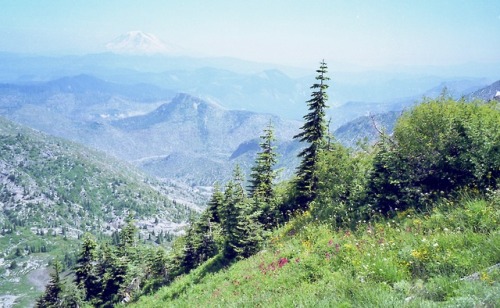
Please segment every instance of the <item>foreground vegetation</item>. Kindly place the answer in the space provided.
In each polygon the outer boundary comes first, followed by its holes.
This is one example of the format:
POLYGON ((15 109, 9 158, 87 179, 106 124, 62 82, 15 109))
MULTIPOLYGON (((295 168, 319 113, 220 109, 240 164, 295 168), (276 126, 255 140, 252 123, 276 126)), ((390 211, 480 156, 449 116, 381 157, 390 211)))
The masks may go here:
POLYGON ((358 224, 355 229, 336 229, 326 222, 319 222, 307 212, 275 231, 261 252, 247 259, 223 268, 221 256, 216 256, 188 274, 178 278, 169 286, 152 295, 140 298, 134 307, 212 307, 217 306, 240 307, 295 307, 299 306, 318 307, 423 307, 446 306, 473 307, 494 307, 500 305, 500 268, 488 268, 500 262, 500 195, 498 191, 486 199, 473 199, 464 197, 455 202, 440 202, 430 213, 402 212, 394 218, 358 224), (465 278, 476 273, 473 277, 465 278))

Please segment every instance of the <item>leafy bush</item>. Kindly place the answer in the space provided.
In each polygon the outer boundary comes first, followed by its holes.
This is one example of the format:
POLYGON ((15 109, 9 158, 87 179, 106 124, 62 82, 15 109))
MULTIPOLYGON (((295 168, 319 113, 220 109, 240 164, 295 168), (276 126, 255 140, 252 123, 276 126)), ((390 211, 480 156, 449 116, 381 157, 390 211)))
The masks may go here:
POLYGON ((366 214, 361 209, 360 205, 365 199, 368 176, 368 173, 371 167, 371 156, 363 152, 353 153, 348 149, 339 144, 333 144, 330 149, 321 153, 319 157, 318 170, 319 186, 317 195, 318 196, 311 207, 311 212, 314 217, 324 221, 332 221, 335 226, 354 226, 358 220, 366 218, 366 214))
POLYGON ((370 189, 371 201, 375 209, 383 213, 410 207, 424 207, 441 197, 448 197, 462 190, 473 192, 482 192, 489 188, 497 187, 500 176, 500 111, 498 103, 493 102, 489 103, 456 101, 443 96, 435 100, 429 100, 403 115, 396 125, 392 138, 383 138, 378 147, 378 151, 374 158, 373 169, 370 179, 370 189))

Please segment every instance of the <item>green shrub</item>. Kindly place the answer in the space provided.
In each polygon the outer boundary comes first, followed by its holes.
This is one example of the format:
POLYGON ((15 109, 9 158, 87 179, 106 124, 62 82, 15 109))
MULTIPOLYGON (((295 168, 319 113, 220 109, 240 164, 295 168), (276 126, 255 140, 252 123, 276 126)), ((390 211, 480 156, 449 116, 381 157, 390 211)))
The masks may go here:
POLYGON ((392 211, 415 207, 424 208, 440 198, 454 196, 460 191, 471 193, 485 192, 488 188, 496 188, 500 177, 500 111, 498 103, 490 103, 455 101, 444 96, 434 100, 426 101, 405 114, 398 120, 392 138, 384 138, 380 143, 373 164, 373 171, 370 177, 370 200, 375 209, 385 214, 392 211))
POLYGON ((321 221, 332 221, 334 226, 341 227, 347 226, 352 227, 361 219, 365 219, 368 215, 361 210, 360 204, 365 199, 368 176, 368 173, 371 167, 371 156, 365 153, 353 153, 348 149, 338 144, 333 144, 330 149, 321 153, 319 157, 318 168, 319 187, 317 194, 317 199, 311 204, 311 212, 312 216, 321 221))

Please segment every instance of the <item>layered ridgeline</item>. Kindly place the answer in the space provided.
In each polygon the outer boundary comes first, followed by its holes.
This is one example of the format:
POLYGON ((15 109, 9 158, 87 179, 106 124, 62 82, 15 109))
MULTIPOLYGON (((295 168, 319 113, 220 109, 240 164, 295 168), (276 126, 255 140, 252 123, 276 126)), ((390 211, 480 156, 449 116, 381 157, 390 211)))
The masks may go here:
MULTIPOLYGON (((182 198, 173 188, 151 179, 133 166, 118 161, 107 155, 61 139, 49 136, 13 123, 0 117, 0 276, 0 292, 2 301, 18 297, 16 302, 24 306, 41 292, 49 276, 46 272, 47 262, 56 256, 67 266, 71 266, 76 257, 76 241, 86 230, 100 237, 109 237, 121 229, 128 213, 134 213, 137 225, 141 227, 141 238, 160 243, 168 241, 181 230, 194 211, 195 205, 189 207, 171 199, 182 198)), ((194 194, 183 198, 196 199, 194 194)))
MULTIPOLYGON (((339 142, 346 146, 353 147, 357 147, 360 141, 372 144, 377 141, 381 132, 392 134, 395 125, 398 118, 403 114, 405 110, 410 110, 421 100, 411 99, 392 103, 382 104, 350 103, 339 107, 333 110, 343 116, 347 116, 349 113, 361 115, 360 116, 338 127, 333 133, 339 142)), ((466 82, 445 83, 424 93, 423 97, 427 100, 437 97, 443 94, 449 95, 457 99, 463 99, 466 101, 472 101, 478 99, 486 101, 495 100, 500 100, 500 81, 497 81, 487 86, 476 89, 466 82)))
POLYGON ((90 76, 80 76, 64 78, 51 82, 27 85, 0 85, 0 113, 10 119, 53 135, 61 137, 93 147, 140 166, 155 175, 166 178, 173 178, 197 185, 211 185, 217 180, 225 180, 230 177, 233 166, 237 163, 248 167, 252 162, 256 150, 260 132, 270 121, 276 129, 280 154, 284 156, 283 163, 294 160, 296 145, 291 143, 292 136, 296 133, 300 125, 298 121, 285 120, 273 115, 244 111, 228 110, 215 103, 185 94, 174 95, 169 91, 147 85, 125 86, 103 81, 90 76))
POLYGON ((179 94, 170 102, 161 106, 153 112, 143 115, 115 121, 111 123, 114 128, 118 129, 134 141, 135 148, 142 150, 143 157, 132 161, 156 176, 181 179, 190 183, 210 185, 217 181, 225 181, 229 179, 235 165, 239 164, 248 174, 258 148, 258 139, 264 127, 271 123, 275 129, 278 142, 278 152, 283 159, 280 167, 290 167, 284 172, 289 175, 293 170, 295 155, 298 145, 292 142, 292 137, 297 131, 300 123, 296 121, 284 120, 274 115, 235 110, 227 110, 213 103, 185 94, 179 94))

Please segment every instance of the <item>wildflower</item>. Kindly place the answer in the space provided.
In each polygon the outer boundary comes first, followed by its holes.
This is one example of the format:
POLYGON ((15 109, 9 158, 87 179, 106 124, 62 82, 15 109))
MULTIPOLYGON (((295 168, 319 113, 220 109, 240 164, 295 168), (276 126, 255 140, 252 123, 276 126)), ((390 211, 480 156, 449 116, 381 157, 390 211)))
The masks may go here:
POLYGON ((278 262, 278 267, 281 268, 290 261, 286 258, 280 258, 278 262))
POLYGON ((328 246, 332 246, 333 245, 333 241, 331 238, 328 243, 328 246))

